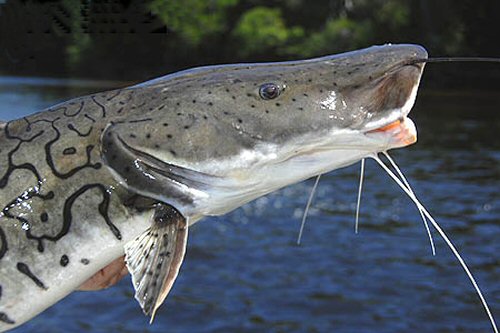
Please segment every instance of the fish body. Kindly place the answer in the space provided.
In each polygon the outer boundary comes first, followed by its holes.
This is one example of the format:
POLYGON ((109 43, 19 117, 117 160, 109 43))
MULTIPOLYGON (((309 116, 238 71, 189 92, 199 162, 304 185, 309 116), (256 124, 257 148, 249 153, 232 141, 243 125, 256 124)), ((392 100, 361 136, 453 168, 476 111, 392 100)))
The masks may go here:
POLYGON ((125 254, 138 300, 146 314, 153 316, 172 286, 185 253, 188 227, 205 216, 222 215, 256 198, 288 185, 356 162, 372 154, 416 142, 416 132, 413 123, 406 117, 414 103, 423 67, 411 60, 427 58, 427 53, 422 47, 413 45, 383 45, 338 55, 290 62, 212 66, 183 71, 130 87, 73 99, 27 117, 0 124, 0 331, 11 329, 28 320, 76 289, 101 269, 125 254))

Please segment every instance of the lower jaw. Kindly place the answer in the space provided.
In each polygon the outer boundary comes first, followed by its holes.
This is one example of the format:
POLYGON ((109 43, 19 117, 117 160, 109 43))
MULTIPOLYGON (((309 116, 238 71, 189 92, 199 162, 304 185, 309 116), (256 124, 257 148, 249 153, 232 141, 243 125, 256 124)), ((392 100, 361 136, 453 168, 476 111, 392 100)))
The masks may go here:
POLYGON ((387 141, 388 148, 396 148, 405 147, 414 143, 417 141, 417 133, 416 128, 412 120, 406 117, 400 119, 382 127, 374 130, 368 131, 366 135, 384 139, 388 140, 387 141))

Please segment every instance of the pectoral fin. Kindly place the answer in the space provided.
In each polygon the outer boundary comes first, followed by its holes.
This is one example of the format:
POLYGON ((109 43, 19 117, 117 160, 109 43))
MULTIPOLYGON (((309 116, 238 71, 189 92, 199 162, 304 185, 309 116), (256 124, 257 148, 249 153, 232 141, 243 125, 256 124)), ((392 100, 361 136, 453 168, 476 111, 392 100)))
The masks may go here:
POLYGON ((125 260, 129 271, 132 276, 132 280, 135 290, 135 297, 146 315, 150 315, 152 323, 156 311, 163 302, 172 287, 184 258, 187 243, 188 227, 186 219, 171 206, 164 204, 157 204, 154 214, 152 226, 137 238, 125 245, 125 260))

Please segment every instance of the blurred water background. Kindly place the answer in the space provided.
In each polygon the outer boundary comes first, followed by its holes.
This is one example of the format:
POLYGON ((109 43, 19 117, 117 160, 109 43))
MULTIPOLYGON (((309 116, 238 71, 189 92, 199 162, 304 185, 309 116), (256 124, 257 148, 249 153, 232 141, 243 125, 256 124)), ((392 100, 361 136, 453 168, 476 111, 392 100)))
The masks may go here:
MULTIPOLYGON (((178 279, 165 304, 160 309, 152 326, 134 299, 131 282, 127 277, 113 288, 98 292, 75 292, 14 332, 348 332, 490 332, 490 325, 477 296, 458 263, 436 233, 437 257, 432 257, 424 227, 413 205, 372 160, 368 161, 361 209, 360 234, 354 234, 354 214, 359 172, 359 164, 323 176, 308 219, 301 247, 295 244, 301 217, 313 180, 291 186, 255 201, 225 216, 205 219, 191 228, 187 256, 178 279)), ((411 114, 419 130, 419 140, 416 145, 391 153, 412 183, 417 194, 456 244, 474 273, 496 317, 500 319, 500 194, 500 112, 500 93, 480 91, 442 92, 433 90, 421 93, 411 114)), ((0 118, 7 120, 31 113, 70 97, 105 89, 118 83, 74 80, 70 81, 39 78, 0 77, 0 118)))

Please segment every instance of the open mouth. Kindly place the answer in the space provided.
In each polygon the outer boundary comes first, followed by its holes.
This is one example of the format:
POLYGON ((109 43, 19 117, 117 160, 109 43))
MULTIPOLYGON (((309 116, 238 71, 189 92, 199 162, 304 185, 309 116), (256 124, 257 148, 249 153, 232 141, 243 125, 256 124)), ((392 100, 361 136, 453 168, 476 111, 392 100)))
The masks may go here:
POLYGON ((416 128, 412 120, 405 116, 395 121, 375 129, 366 132, 366 135, 380 138, 384 138, 389 140, 389 144, 391 148, 404 147, 414 143, 417 141, 417 135, 416 128))

